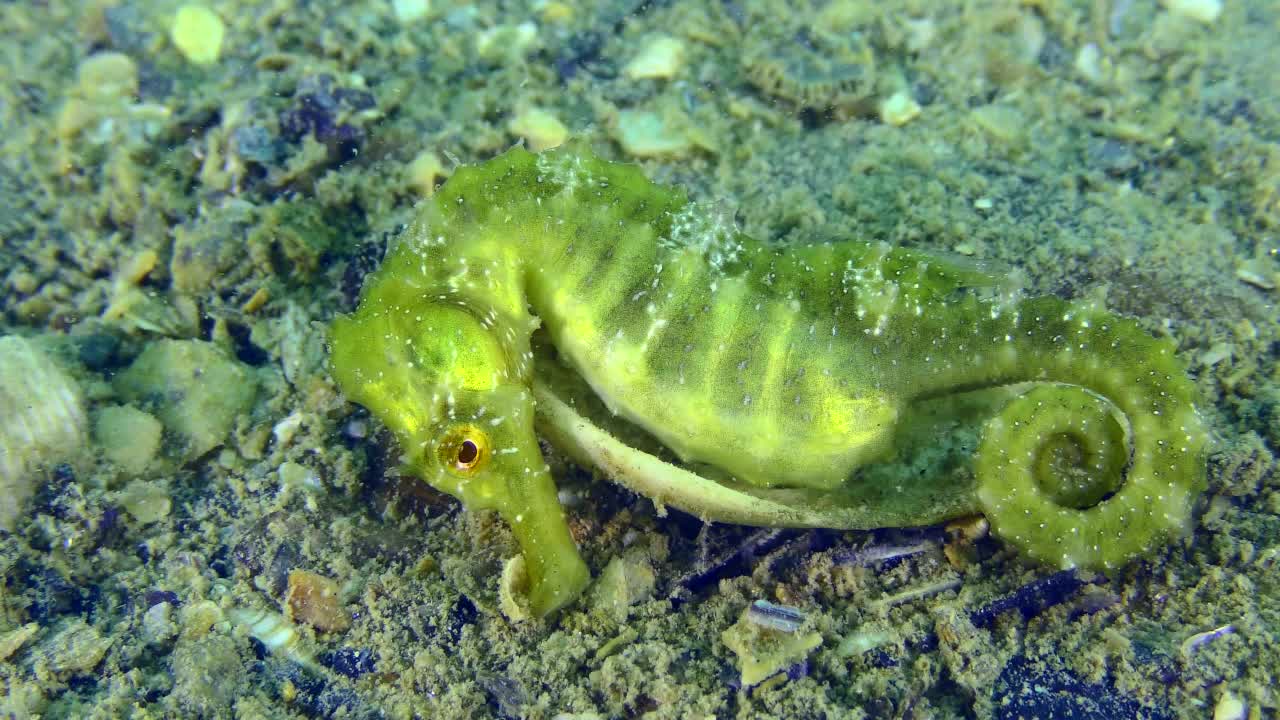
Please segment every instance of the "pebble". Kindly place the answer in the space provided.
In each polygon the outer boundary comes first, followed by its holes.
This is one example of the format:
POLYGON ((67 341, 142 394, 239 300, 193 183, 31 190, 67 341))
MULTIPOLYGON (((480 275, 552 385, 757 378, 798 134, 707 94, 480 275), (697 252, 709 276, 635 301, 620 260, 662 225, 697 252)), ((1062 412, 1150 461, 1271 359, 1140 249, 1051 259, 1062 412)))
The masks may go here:
POLYGON ((110 638, 103 636, 99 630, 78 618, 68 622, 40 647, 41 656, 37 663, 37 675, 52 674, 56 676, 66 676, 87 673, 97 666, 103 659, 113 642, 110 638))
POLYGON ((38 632, 40 626, 36 623, 30 623, 0 635, 0 661, 6 660, 32 637, 38 632))
POLYGON ((607 565, 593 585, 591 605, 621 619, 625 619, 630 607, 646 600, 652 596, 656 585, 656 577, 648 559, 628 556, 624 557, 615 557, 607 565))
POLYGON ((664 35, 660 35, 648 39, 640 51, 623 69, 624 76, 630 79, 670 79, 676 76, 684 66, 685 46, 679 39, 664 35))
POLYGON ((225 33, 225 25, 220 17, 204 5, 190 4, 180 8, 176 14, 170 29, 170 37, 175 46, 189 62, 198 65, 210 65, 218 61, 225 33))
POLYGON ((114 464, 126 475, 137 475, 144 471, 153 460, 159 451, 163 426, 155 416, 133 407, 125 405, 112 405, 97 411, 94 421, 94 438, 104 457, 114 464))
POLYGON ((1217 20, 1223 9, 1223 0, 1162 0, 1162 4, 1172 13, 1193 19, 1206 24, 1210 24, 1217 20))
POLYGON ((402 24, 412 24, 424 19, 429 15, 431 8, 430 0, 392 0, 391 4, 395 17, 402 24))
POLYGON ((350 627, 351 617, 341 601, 337 582, 313 572, 305 570, 293 570, 289 573, 286 600, 290 619, 308 624, 322 632, 340 632, 350 627))
POLYGON ((539 152, 562 145, 568 138, 569 132, 566 126, 551 112, 541 108, 531 107, 521 111, 510 120, 509 129, 512 133, 523 138, 528 149, 533 152, 539 152))
POLYGON ((879 109, 881 120, 886 124, 897 127, 904 125, 920 115, 921 107, 907 90, 900 90, 881 102, 879 109))
POLYGON ((88 99, 103 101, 131 98, 137 95, 139 84, 137 66, 129 56, 116 52, 99 52, 85 59, 78 68, 78 87, 82 96, 88 99))
POLYGON ((614 135, 625 152, 634 157, 650 157, 679 156, 689 151, 691 144, 687 134, 677 129, 669 122, 655 112, 635 110, 624 110, 619 113, 614 135))
POLYGON ((170 514, 172 507, 172 501, 167 491, 161 486, 155 483, 141 480, 135 480, 124 489, 120 503, 128 514, 137 522, 142 525, 146 525, 162 520, 170 514))
POLYGON ((438 184, 448 177, 448 173, 439 157, 434 151, 424 150, 417 155, 409 164, 406 169, 406 178, 409 185, 425 198, 433 195, 438 184))

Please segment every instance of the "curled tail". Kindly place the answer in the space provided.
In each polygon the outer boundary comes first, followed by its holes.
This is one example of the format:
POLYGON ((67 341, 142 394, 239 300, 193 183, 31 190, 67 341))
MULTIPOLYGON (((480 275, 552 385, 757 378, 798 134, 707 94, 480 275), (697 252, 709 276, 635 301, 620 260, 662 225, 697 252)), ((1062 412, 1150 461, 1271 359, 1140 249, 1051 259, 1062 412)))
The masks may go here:
POLYGON ((1039 561, 1063 567, 1118 567, 1187 527, 1195 499, 1205 486, 1205 451, 1208 435, 1194 405, 1194 389, 1170 342, 1155 339, 1132 322, 1053 298, 1039 298, 1021 303, 1016 314, 992 325, 994 332, 1006 331, 1007 351, 999 351, 983 371, 1015 381, 1033 381, 1032 389, 1008 403, 986 426, 975 460, 979 501, 995 532, 1039 561))

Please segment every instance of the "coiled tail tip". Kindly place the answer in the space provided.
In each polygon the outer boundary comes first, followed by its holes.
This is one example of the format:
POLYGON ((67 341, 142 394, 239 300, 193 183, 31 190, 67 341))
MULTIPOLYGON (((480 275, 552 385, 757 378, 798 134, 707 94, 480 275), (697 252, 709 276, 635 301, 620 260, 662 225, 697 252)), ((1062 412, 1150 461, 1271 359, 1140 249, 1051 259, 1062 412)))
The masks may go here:
MULTIPOLYGON (((1145 392, 1106 392, 1107 397, 1084 386, 1043 382, 1010 402, 986 427, 975 460, 979 500, 994 532, 1040 562, 1064 568, 1110 569, 1120 567, 1187 531, 1196 497, 1205 487, 1204 451, 1208 436, 1192 405, 1174 398, 1188 393, 1155 391, 1164 401, 1153 405, 1145 392)), ((1184 376, 1167 378, 1182 391, 1190 385, 1184 376)))

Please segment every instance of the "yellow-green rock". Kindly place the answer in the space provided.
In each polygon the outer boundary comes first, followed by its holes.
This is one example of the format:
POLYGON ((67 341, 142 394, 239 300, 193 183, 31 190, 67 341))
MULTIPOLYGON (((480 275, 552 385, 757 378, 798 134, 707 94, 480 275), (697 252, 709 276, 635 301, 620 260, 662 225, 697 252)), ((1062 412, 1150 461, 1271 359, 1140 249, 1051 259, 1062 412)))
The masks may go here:
POLYGON ((568 128, 551 112, 540 108, 530 107, 522 110, 510 121, 509 131, 525 139, 527 149, 537 152, 559 146, 567 140, 569 135, 568 128))
POLYGON ((670 79, 678 73, 684 64, 685 46, 680 40, 666 35, 661 35, 649 39, 639 52, 623 69, 624 75, 631 79, 670 79))
POLYGON ((95 415, 94 438, 104 457, 113 463, 125 474, 136 475, 143 471, 159 451, 163 426, 156 417, 131 406, 113 405, 102 409, 95 415))
POLYGON ((649 598, 652 594, 656 583, 655 575, 649 563, 644 558, 615 557, 608 564, 593 585, 592 594, 592 606, 603 610, 617 618, 624 619, 630 607, 649 598))
POLYGON ((217 62, 220 56, 222 43, 225 35, 225 25, 221 18, 210 9, 202 5, 190 4, 180 8, 174 18, 170 31, 170 37, 175 46, 189 62, 199 65, 209 65, 217 62))
POLYGON ((172 508, 172 502, 168 493, 163 487, 155 483, 138 480, 131 483, 125 488, 120 499, 120 504, 133 519, 139 523, 144 525, 159 521, 168 516, 172 508))

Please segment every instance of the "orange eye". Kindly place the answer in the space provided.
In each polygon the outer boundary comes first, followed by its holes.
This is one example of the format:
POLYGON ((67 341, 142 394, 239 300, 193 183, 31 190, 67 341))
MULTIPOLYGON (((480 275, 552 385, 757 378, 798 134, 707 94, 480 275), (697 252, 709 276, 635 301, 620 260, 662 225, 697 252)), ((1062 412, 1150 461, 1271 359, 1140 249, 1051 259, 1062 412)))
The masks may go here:
POLYGON ((441 464, 456 475, 469 476, 482 467, 487 460, 489 443, 487 435, 477 427, 470 425, 462 425, 449 430, 438 446, 438 454, 441 464))

